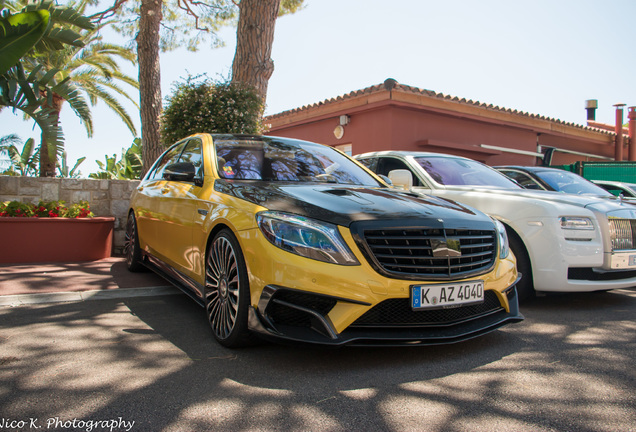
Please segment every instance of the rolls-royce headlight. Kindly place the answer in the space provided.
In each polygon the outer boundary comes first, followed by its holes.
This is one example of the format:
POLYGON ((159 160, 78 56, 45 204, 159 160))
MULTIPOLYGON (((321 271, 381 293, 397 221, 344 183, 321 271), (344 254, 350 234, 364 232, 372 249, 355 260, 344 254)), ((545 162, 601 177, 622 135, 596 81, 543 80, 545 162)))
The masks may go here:
POLYGON ((498 234, 499 248, 500 246, 499 253, 499 258, 504 259, 508 256, 510 251, 508 238, 507 233, 505 227, 501 222, 496 219, 492 218, 494 222, 497 229, 498 234))
POLYGON ((295 254, 320 261, 343 265, 359 265, 358 261, 341 236, 336 225, 331 224, 292 214, 266 211, 257 214, 257 223, 264 236, 274 245, 282 249, 295 254))
POLYGON ((577 217, 565 216, 560 218, 560 224, 562 229, 579 230, 594 230, 594 226, 592 220, 586 217, 577 217))

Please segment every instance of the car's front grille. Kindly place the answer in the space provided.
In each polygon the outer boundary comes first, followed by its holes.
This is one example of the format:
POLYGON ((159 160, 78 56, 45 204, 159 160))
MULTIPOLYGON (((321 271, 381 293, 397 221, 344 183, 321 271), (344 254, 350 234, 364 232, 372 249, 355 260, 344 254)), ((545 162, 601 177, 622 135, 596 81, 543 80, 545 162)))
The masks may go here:
POLYGON ((413 310, 410 305, 410 299, 406 298, 385 300, 368 311, 354 322, 350 327, 376 327, 427 326, 450 325, 499 311, 503 309, 495 293, 488 289, 484 294, 484 302, 476 305, 471 305, 449 309, 423 310, 413 310))
POLYGON ((636 219, 628 219, 610 218, 609 223, 611 243, 613 251, 620 250, 627 250, 636 249, 636 219))
POLYGON ((428 277, 441 278, 456 278, 487 271, 493 266, 496 256, 497 244, 495 232, 486 230, 407 227, 409 228, 367 229, 363 231, 363 238, 369 250, 379 265, 387 272, 395 276, 415 276, 423 279, 428 277))

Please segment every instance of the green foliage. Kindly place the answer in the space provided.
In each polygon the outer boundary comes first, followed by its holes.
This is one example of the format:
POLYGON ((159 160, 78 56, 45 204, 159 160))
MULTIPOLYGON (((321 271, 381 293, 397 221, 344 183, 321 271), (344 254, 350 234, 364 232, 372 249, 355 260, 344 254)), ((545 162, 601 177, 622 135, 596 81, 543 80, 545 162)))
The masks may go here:
POLYGON ((83 200, 78 203, 74 204, 67 208, 66 213, 59 217, 75 218, 79 218, 94 217, 94 215, 90 209, 90 204, 86 201, 83 200))
POLYGON ((51 23, 43 37, 39 40, 35 47, 35 52, 44 53, 54 50, 59 50, 69 45, 79 47, 84 45, 78 32, 77 29, 89 30, 95 28, 90 19, 78 11, 77 6, 83 10, 87 2, 83 1, 76 5, 72 2, 67 5, 58 5, 55 1, 47 0, 35 0, 37 1, 17 0, 6 4, 13 4, 14 9, 23 5, 21 12, 28 12, 42 10, 46 10, 50 13, 51 23))
POLYGON ((34 206, 30 204, 23 203, 18 201, 12 201, 8 202, 0 202, 0 217, 34 217, 34 206))
POLYGON ((46 70, 40 64, 36 65, 27 73, 20 57, 15 61, 15 55, 26 50, 34 57, 52 50, 60 49, 68 45, 83 46, 80 36, 74 29, 93 29, 91 21, 71 8, 58 5, 51 1, 37 1, 23 4, 22 10, 19 2, 4 2, 0 4, 4 32, 0 32, 0 46, 7 48, 12 53, 2 59, 12 64, 8 69, 0 68, 0 108, 9 107, 22 111, 36 122, 43 132, 43 137, 49 144, 49 156, 53 156, 62 150, 63 136, 57 122, 54 111, 50 108, 54 93, 72 100, 77 100, 78 96, 77 91, 64 79, 55 81, 54 77, 58 70, 46 70), (42 17, 49 15, 48 24, 40 38, 15 39, 19 33, 42 32, 42 19, 38 20, 36 16, 42 17), (31 19, 21 19, 24 13, 31 19), (12 45, 16 50, 9 49, 12 45))
POLYGON ((78 169, 80 164, 86 160, 86 157, 82 157, 76 160, 76 162, 70 170, 67 161, 67 153, 68 152, 64 151, 57 165, 58 173, 58 177, 69 178, 78 178, 81 176, 81 172, 78 169))
POLYGON ((40 154, 36 151, 34 139, 30 138, 25 143, 20 151, 17 146, 20 141, 16 135, 11 135, 0 139, 0 154, 7 158, 8 166, 0 174, 14 176, 36 176, 37 174, 39 160, 38 155, 40 154))
MULTIPOLYGON (((162 5, 162 24, 160 34, 160 49, 164 52, 184 47, 191 51, 195 51, 200 44, 206 40, 210 41, 212 47, 218 47, 223 45, 223 41, 216 35, 223 26, 232 24, 236 18, 238 10, 233 0, 213 0, 206 2, 201 2, 189 0, 163 0, 162 5)), ((122 3, 111 13, 116 15, 117 19, 113 26, 118 31, 125 36, 135 38, 139 30, 140 1, 127 1, 122 3)), ((110 16, 111 12, 94 15, 97 17, 110 16)))
MULTIPOLYGON (((31 137, 24 144, 21 150, 17 149, 21 139, 14 135, 11 135, 0 138, 0 156, 5 160, 2 160, 2 167, 0 171, 0 175, 17 176, 38 176, 39 150, 34 141, 31 137)), ((78 178, 82 175, 78 169, 80 165, 87 157, 78 158, 73 168, 69 169, 66 152, 63 152, 57 167, 58 171, 58 177, 71 178, 78 178)))
POLYGON ((196 78, 188 77, 185 81, 176 84, 172 95, 168 99, 162 115, 162 140, 166 146, 192 134, 204 132, 209 133, 234 133, 257 134, 261 133, 263 129, 261 118, 263 107, 262 101, 255 90, 244 86, 230 83, 216 83, 208 79, 198 82, 196 78))
MULTIPOLYGON (((77 90, 77 94, 72 97, 65 93, 59 94, 71 107, 80 118, 87 131, 87 135, 91 138, 93 131, 93 125, 90 109, 86 102, 86 98, 93 106, 99 101, 105 102, 108 107, 117 114, 135 136, 137 132, 133 120, 117 98, 119 96, 125 98, 137 106, 136 97, 132 97, 120 86, 121 82, 135 89, 139 87, 137 80, 121 71, 119 60, 123 60, 135 65, 136 61, 135 52, 120 45, 104 42, 100 31, 111 22, 104 22, 95 28, 82 34, 83 47, 67 46, 62 49, 25 57, 23 61, 27 71, 34 71, 38 66, 42 66, 44 70, 56 70, 53 78, 54 82, 61 82, 65 80, 77 90)), ((40 71, 39 76, 44 72, 40 71)))
POLYGON ((0 202, 0 217, 36 217, 55 218, 59 217, 64 218, 82 218, 93 217, 94 215, 90 210, 90 204, 85 200, 67 207, 64 200, 57 200, 46 202, 41 201, 37 204, 29 204, 18 201, 14 201, 0 202))
MULTIPOLYGON (((238 0, 213 0, 206 2, 202 2, 190 0, 163 0, 162 5, 162 23, 160 37, 160 49, 164 52, 173 50, 180 47, 185 47, 191 51, 196 51, 200 44, 208 40, 213 48, 224 46, 224 41, 218 37, 218 32, 223 26, 236 25, 238 14, 238 0)), ((139 30, 140 1, 127 1, 119 3, 115 2, 116 9, 102 12, 92 16, 100 19, 106 16, 117 15, 113 27, 124 36, 135 38, 139 30)), ((294 13, 302 9, 304 0, 281 0, 279 16, 294 13)))
POLYGON ((304 0, 281 0, 279 12, 279 17, 284 15, 293 14, 304 8, 304 0))
MULTIPOLYGON (((135 136, 136 130, 133 120, 116 97, 120 96, 127 98, 136 106, 136 99, 129 96, 119 83, 123 83, 138 89, 137 80, 121 72, 118 60, 124 59, 135 65, 136 59, 134 52, 118 45, 103 42, 99 31, 112 23, 107 21, 95 26, 83 14, 90 0, 81 0, 77 3, 69 2, 70 7, 59 7, 48 1, 43 1, 33 4, 27 0, 14 0, 9 2, 15 10, 22 6, 24 12, 36 7, 51 13, 52 21, 60 25, 51 28, 34 49, 22 58, 19 67, 25 70, 29 80, 23 80, 27 88, 35 87, 35 80, 47 91, 46 97, 31 97, 31 93, 38 95, 34 90, 21 100, 28 102, 27 107, 34 106, 40 111, 32 113, 22 109, 41 126, 43 133, 40 150, 47 153, 48 157, 41 156, 40 160, 45 164, 41 168, 41 175, 54 175, 53 169, 56 165, 61 175, 72 175, 70 171, 65 170, 65 161, 58 162, 63 156, 63 139, 59 122, 62 106, 66 102, 80 119, 90 138, 93 132, 93 123, 89 104, 94 105, 99 101, 104 101, 124 122, 135 136)), ((16 103, 0 101, 4 105, 16 107, 16 103)))
POLYGON ((0 16, 0 73, 4 73, 19 61, 28 51, 32 49, 45 33, 49 25, 50 13, 46 10, 37 10, 35 11, 27 12, 10 15, 7 10, 4 16, 0 16))
POLYGON ((122 149, 122 155, 121 160, 117 161, 116 154, 111 157, 105 156, 105 162, 96 161, 100 169, 99 172, 89 174, 89 178, 100 179, 139 179, 142 171, 142 162, 141 139, 136 138, 133 142, 130 148, 126 150, 122 149))
POLYGON ((39 78, 40 67, 28 74, 24 70, 23 64, 19 62, 5 73, 0 75, 0 107, 10 107, 21 111, 33 119, 42 131, 48 142, 52 143, 52 153, 63 146, 63 135, 57 123, 51 116, 52 110, 45 106, 55 91, 67 94, 72 97, 75 89, 70 88, 65 80, 57 85, 52 82, 54 71, 50 71, 39 78))

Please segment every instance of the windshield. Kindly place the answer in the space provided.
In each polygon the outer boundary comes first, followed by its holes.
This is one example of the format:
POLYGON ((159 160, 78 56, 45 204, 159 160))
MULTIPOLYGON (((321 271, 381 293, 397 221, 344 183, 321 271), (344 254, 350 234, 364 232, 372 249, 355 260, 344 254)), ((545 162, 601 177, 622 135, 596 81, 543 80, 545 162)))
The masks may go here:
POLYGON ((566 171, 554 169, 555 170, 540 170, 535 172, 535 174, 556 191, 573 194, 589 195, 612 196, 611 193, 576 174, 566 171))
POLYGON ((261 180, 277 182, 320 182, 370 186, 375 187, 383 186, 358 165, 346 156, 330 147, 315 143, 293 140, 265 137, 243 137, 214 138, 219 174, 221 178, 239 180, 261 180))
POLYGON ((471 160, 444 156, 427 156, 423 157, 414 157, 418 163, 428 174, 433 180, 439 184, 449 186, 453 185, 472 186, 486 186, 509 189, 520 189, 518 185, 499 172, 479 162, 471 160))

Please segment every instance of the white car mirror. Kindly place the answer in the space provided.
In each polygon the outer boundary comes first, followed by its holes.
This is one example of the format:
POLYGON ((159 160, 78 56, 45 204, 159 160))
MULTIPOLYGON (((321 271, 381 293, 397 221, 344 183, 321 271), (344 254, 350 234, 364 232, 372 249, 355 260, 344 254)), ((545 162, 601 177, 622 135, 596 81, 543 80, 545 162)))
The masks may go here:
POLYGON ((413 184, 413 180, 411 172, 407 170, 401 169, 397 169, 399 170, 394 170, 390 171, 388 176, 391 181, 393 186, 397 188, 401 188, 407 190, 411 190, 413 184))

